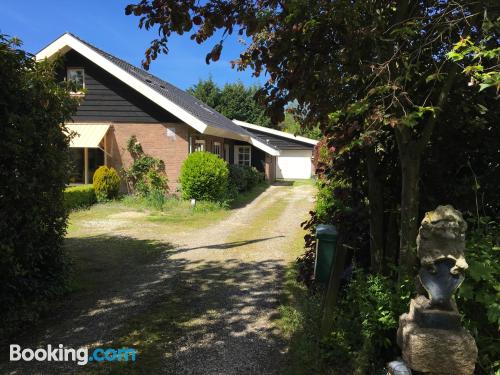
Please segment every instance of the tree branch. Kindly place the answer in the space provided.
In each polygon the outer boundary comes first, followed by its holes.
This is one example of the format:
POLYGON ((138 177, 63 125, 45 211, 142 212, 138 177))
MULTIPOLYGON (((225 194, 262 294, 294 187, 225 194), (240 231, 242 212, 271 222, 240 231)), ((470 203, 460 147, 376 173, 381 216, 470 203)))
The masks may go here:
MULTIPOLYGON (((445 104, 452 86, 455 80, 456 76, 458 72, 458 65, 453 65, 448 74, 448 76, 442 87, 438 97, 437 106, 440 112, 445 104)), ((417 147, 418 153, 421 153, 424 149, 429 141, 438 118, 439 114, 435 114, 429 118, 422 131, 422 134, 420 138, 417 143, 417 147)))

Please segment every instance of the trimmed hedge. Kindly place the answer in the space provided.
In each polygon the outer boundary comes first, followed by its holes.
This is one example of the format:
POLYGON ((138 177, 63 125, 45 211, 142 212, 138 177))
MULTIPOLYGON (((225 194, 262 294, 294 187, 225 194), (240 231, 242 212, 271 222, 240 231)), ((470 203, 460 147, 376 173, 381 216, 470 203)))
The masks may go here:
POLYGON ((95 172, 93 178, 93 184, 97 201, 101 202, 109 200, 117 197, 119 192, 120 182, 120 178, 117 172, 114 168, 109 168, 106 166, 100 166, 95 172))
POLYGON ((65 189, 64 194, 64 203, 65 207, 68 211, 80 208, 85 208, 90 206, 96 203, 97 201, 93 185, 83 185, 81 186, 72 186, 65 189))
POLYGON ((214 154, 206 152, 194 152, 187 157, 183 164, 181 169, 180 180, 182 187, 182 197, 185 199, 192 199, 221 202, 227 199, 229 172, 228 167, 226 162, 214 154))
POLYGON ((69 122, 79 103, 72 98, 66 86, 57 81, 53 61, 36 62, 32 56, 19 48, 20 42, 0 34, 0 166, 0 254, 0 341, 9 341, 8 336, 18 327, 36 320, 41 312, 45 310, 48 300, 63 293, 68 272, 68 264, 63 247, 67 221, 63 192, 69 178, 70 164, 69 142, 70 138, 62 124, 69 122))

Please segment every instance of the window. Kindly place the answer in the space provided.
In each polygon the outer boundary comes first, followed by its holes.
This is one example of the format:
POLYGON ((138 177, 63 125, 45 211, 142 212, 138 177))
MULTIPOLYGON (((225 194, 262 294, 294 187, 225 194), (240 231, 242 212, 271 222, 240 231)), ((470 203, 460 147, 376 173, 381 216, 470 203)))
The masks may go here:
POLYGON ((92 183, 92 177, 99 166, 105 165, 104 151, 99 148, 88 148, 86 152, 84 148, 70 148, 71 158, 70 183, 76 184, 81 183, 92 183), (87 167, 87 173, 84 172, 87 167), (87 182, 85 179, 87 176, 87 182))
POLYGON ((214 142, 213 145, 213 153, 218 156, 220 157, 222 156, 221 151, 222 151, 221 144, 220 142, 214 142))
POLYGON ((72 82, 74 85, 73 89, 74 91, 73 92, 77 94, 82 93, 82 91, 85 87, 84 70, 83 68, 68 68, 67 71, 67 78, 68 82, 72 82))
POLYGON ((236 164, 241 165, 245 165, 250 166, 251 164, 251 150, 250 146, 235 146, 235 148, 236 164))
POLYGON ((197 151, 205 151, 205 140, 195 140, 195 144, 194 149, 195 153, 197 151))

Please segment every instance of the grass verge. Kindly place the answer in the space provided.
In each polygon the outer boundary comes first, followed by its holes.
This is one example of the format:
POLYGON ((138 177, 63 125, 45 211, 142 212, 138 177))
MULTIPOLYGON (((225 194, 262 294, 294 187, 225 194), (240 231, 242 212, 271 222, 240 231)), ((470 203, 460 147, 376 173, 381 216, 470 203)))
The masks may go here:
MULTIPOLYGON (((321 302, 320 296, 311 294, 303 284, 297 281, 298 269, 295 260, 287 266, 284 276, 284 290, 279 308, 279 318, 276 324, 289 343, 289 349, 286 355, 284 374, 300 374, 323 373, 318 358, 319 346, 317 333, 319 329, 321 302)), ((296 256, 301 255, 304 249, 303 231, 295 240, 293 244, 293 250, 296 256)))

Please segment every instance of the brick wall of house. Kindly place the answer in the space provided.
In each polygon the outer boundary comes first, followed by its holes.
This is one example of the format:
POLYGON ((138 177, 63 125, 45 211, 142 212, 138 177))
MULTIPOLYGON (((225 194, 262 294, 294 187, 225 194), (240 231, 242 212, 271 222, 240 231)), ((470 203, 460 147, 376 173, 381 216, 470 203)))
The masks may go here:
POLYGON ((189 144, 188 125, 181 123, 113 123, 108 133, 107 142, 108 161, 108 165, 120 169, 130 166, 132 159, 126 148, 127 141, 132 135, 136 136, 146 154, 156 157, 164 161, 169 182, 170 191, 174 193, 178 186, 178 179, 181 165, 189 153, 189 144))

